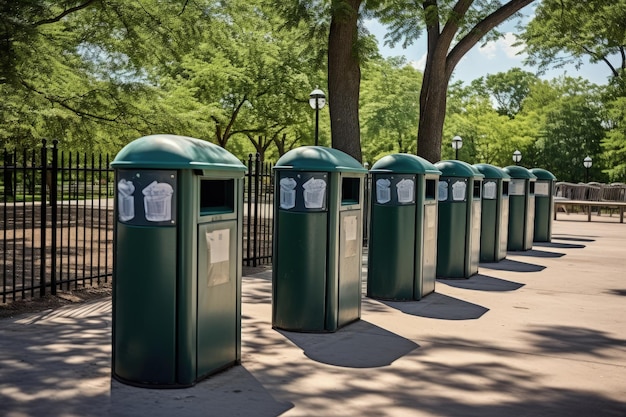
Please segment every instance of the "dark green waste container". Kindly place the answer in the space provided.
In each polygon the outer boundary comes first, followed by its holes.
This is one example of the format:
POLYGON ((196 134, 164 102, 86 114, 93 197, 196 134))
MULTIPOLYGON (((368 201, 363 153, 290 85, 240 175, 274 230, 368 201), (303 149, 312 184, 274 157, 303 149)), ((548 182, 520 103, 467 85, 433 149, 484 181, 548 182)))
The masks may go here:
POLYGON ((437 253, 437 276, 448 278, 468 278, 478 272, 480 252, 481 214, 481 196, 483 175, 471 165, 461 161, 453 160, 436 162, 435 166, 442 173, 438 183, 438 220, 437 253))
POLYGON ((111 164, 115 171, 116 190, 114 238, 112 376, 131 385, 154 387, 183 387, 192 385, 204 377, 240 362, 241 331, 242 187, 246 167, 234 156, 222 148, 202 140, 174 135, 156 135, 138 138, 122 149, 111 164))
POLYGON ((482 196, 481 217, 480 262, 498 262, 506 257, 507 248, 509 204, 508 192, 510 176, 500 168, 494 166, 489 164, 477 164, 473 166, 484 175, 482 196))
POLYGON ((535 185, 535 207, 534 236, 533 240, 536 242, 550 242, 552 234, 552 221, 554 213, 554 190, 556 181, 556 177, 550 172, 544 169, 538 168, 533 168, 529 171, 537 177, 535 185))
POLYGON ((511 251, 524 251, 532 249, 534 230, 535 202, 535 185, 536 177, 526 168, 519 166, 509 166, 502 169, 511 177, 509 185, 509 216, 508 239, 507 249, 511 251))
POLYGON ((305 146, 289 151, 278 160, 275 166, 275 180, 272 321, 273 327, 291 331, 312 332, 333 332, 343 326, 359 319, 361 313, 363 201, 364 182, 367 171, 360 163, 350 156, 336 149, 317 146, 305 146))
POLYGON ((418 300, 434 291, 436 278, 437 222, 437 200, 436 196, 437 184, 440 174, 433 164, 418 156, 407 154, 394 154, 382 158, 371 167, 370 230, 368 244, 368 265, 367 296, 374 298, 397 300, 418 300))

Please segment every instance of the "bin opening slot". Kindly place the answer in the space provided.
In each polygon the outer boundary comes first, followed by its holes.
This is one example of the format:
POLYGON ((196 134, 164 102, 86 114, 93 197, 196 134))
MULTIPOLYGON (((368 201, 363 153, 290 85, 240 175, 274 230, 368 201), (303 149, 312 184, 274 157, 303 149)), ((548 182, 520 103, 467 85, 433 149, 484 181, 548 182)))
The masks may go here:
POLYGON ((473 198, 475 199, 479 199, 481 198, 482 182, 483 181, 475 180, 473 184, 473 198))
POLYGON ((360 198, 360 178, 350 177, 342 178, 341 205, 352 205, 359 204, 360 198))
POLYGON ((425 190, 425 199, 428 200, 436 200, 437 181, 438 180, 432 179, 426 179, 425 190))
POLYGON ((228 213, 234 212, 234 179, 200 179, 200 215, 210 215, 228 213))
POLYGON ((508 196, 509 194, 509 181, 503 181, 502 184, 502 196, 508 196))
POLYGON ((530 195, 534 195, 535 193, 535 182, 533 181, 531 181, 529 185, 530 185, 529 189, 529 193, 530 195))

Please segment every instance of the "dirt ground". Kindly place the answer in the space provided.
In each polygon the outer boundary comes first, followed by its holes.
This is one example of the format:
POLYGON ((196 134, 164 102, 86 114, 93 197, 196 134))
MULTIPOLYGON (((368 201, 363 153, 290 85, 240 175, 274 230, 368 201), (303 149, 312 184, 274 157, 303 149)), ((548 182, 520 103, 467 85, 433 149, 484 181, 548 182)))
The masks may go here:
MULTIPOLYGON (((112 286, 110 282, 97 287, 82 288, 74 291, 57 291, 56 295, 47 294, 46 296, 12 302, 7 304, 0 304, 0 319, 14 317, 24 314, 56 309, 69 304, 83 303, 92 300, 111 296, 112 292, 112 286)), ((270 268, 269 265, 254 267, 243 267, 243 276, 250 275, 262 272, 270 268)))

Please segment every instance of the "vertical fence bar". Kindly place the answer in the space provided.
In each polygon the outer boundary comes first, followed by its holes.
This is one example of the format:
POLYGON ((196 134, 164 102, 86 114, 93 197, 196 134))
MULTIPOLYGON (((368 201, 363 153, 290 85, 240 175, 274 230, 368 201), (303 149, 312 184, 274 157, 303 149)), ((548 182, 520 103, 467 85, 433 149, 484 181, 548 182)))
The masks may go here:
MULTIPOLYGON (((23 272, 21 278, 21 295, 23 300, 26 296, 26 287, 27 279, 25 271, 27 271, 26 266, 26 246, 28 229, 26 220, 28 203, 26 197, 26 191, 28 188, 28 176, 32 177, 32 181, 33 185, 36 177, 36 165, 35 156, 33 152, 30 165, 27 164, 28 158, 27 150, 23 149, 22 154, 22 206, 21 231, 22 235, 21 242, 22 258, 21 267, 23 272)), ((17 178, 15 178, 15 191, 13 217, 14 226, 13 241, 13 281, 14 301, 16 296, 17 266, 19 262, 17 258, 18 243, 17 236, 17 207, 15 204, 18 198, 17 193, 17 178)), ((35 240, 34 236, 35 224, 34 220, 35 206, 34 191, 30 204, 33 219, 30 230, 33 235, 31 246, 34 244, 35 240)), ((35 277, 34 266, 30 267, 30 294, 34 297, 35 277)), ((33 266, 34 258, 34 246, 31 252, 31 263, 33 266)), ((15 162, 17 167, 17 154, 15 154, 15 162)))
MULTIPOLYGON (((31 183, 31 220, 31 231, 33 234, 33 238, 31 239, 30 258, 30 279, 31 297, 35 297, 35 291, 36 287, 35 280, 36 275, 35 264, 35 258, 36 248, 35 243, 36 241, 34 237, 37 229, 36 220, 36 203, 35 199, 37 168, 37 152, 33 149, 30 156, 30 173, 32 178, 31 183)), ((23 165, 26 166, 28 158, 26 150, 24 150, 23 165)), ((23 199, 25 202, 26 195, 24 194, 23 199)), ((26 178, 25 172, 24 170, 24 178, 26 178)), ((24 193, 25 193, 26 188, 24 188, 24 193)))
POLYGON ((255 158, 254 189, 254 217, 253 232, 254 236, 253 241, 254 241, 253 252, 253 266, 258 266, 259 250, 259 209, 260 195, 259 191, 260 183, 260 155, 261 154, 257 153, 255 158))
MULTIPOLYGON (((107 269, 107 273, 105 277, 105 282, 109 281, 108 280, 108 268, 109 262, 108 264, 109 244, 108 234, 109 228, 109 210, 108 197, 106 202, 107 205, 105 215, 106 240, 105 243, 105 264, 107 269)), ((106 162, 107 176, 106 174, 107 182, 107 196, 108 196, 110 167, 109 155, 107 153, 106 158, 106 162)))
POLYGON ((2 180, 3 179, 3 230, 3 259, 2 290, 2 303, 6 303, 7 299, 6 295, 7 291, 7 228, 7 198, 10 192, 8 181, 10 177, 9 170, 10 163, 8 163, 8 151, 4 148, 3 153, 2 180))
POLYGON ((46 210, 47 204, 46 184, 47 180, 47 143, 46 139, 42 139, 41 158, 41 212, 40 237, 41 235, 40 244, 41 244, 40 251, 40 296, 43 297, 46 292, 46 232, 47 214, 46 210))
POLYGON ((246 176, 246 184, 247 212, 246 237, 246 265, 250 267, 251 255, 251 228, 252 220, 251 222, 252 210, 252 181, 251 181, 253 173, 252 172, 253 167, 252 164, 252 154, 248 154, 248 170, 246 176))
POLYGON ((85 263, 86 249, 86 242, 87 240, 86 233, 87 203, 86 205, 87 187, 87 155, 86 151, 83 155, 83 191, 82 208, 83 216, 81 224, 82 224, 83 233, 82 252, 81 251, 83 261, 82 270, 82 286, 85 287, 85 282, 87 278, 86 273, 85 263))
MULTIPOLYGON (((98 186, 98 214, 97 231, 98 229, 97 238, 97 281, 98 287, 101 283, 101 226, 102 204, 102 156, 100 153, 98 161, 98 174, 97 178, 98 186)), ((93 231, 92 233, 92 243, 93 241, 93 231)), ((93 252, 93 246, 92 249, 93 252)))
POLYGON ((56 296, 57 277, 56 273, 57 263, 57 200, 57 185, 58 163, 58 139, 53 139, 51 172, 48 174, 50 179, 48 185, 50 188, 51 222, 51 271, 50 278, 51 294, 56 296))

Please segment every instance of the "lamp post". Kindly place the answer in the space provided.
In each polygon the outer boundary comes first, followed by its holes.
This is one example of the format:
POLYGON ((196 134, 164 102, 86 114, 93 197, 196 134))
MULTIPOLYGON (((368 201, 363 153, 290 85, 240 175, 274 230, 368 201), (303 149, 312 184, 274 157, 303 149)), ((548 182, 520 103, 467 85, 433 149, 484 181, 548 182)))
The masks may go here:
POLYGON ((460 148, 461 150, 463 143, 462 144, 462 139, 461 137, 457 135, 458 136, 454 136, 452 140, 452 148, 455 149, 455 159, 458 160, 458 152, 460 148))
POLYGON ((585 181, 587 184, 589 181, 589 169, 591 168, 592 164, 592 158, 588 156, 584 158, 583 163, 584 166, 586 170, 586 174, 585 181))
POLYGON ((522 155, 520 151, 519 150, 515 150, 513 153, 513 154, 512 158, 515 163, 515 165, 519 165, 520 160, 521 162, 522 156, 522 155))
POLYGON ((317 87, 310 94, 309 103, 311 107, 316 111, 315 134, 315 146, 319 145, 318 144, 319 134, 319 110, 325 106, 326 102, 326 97, 324 92, 317 87))

